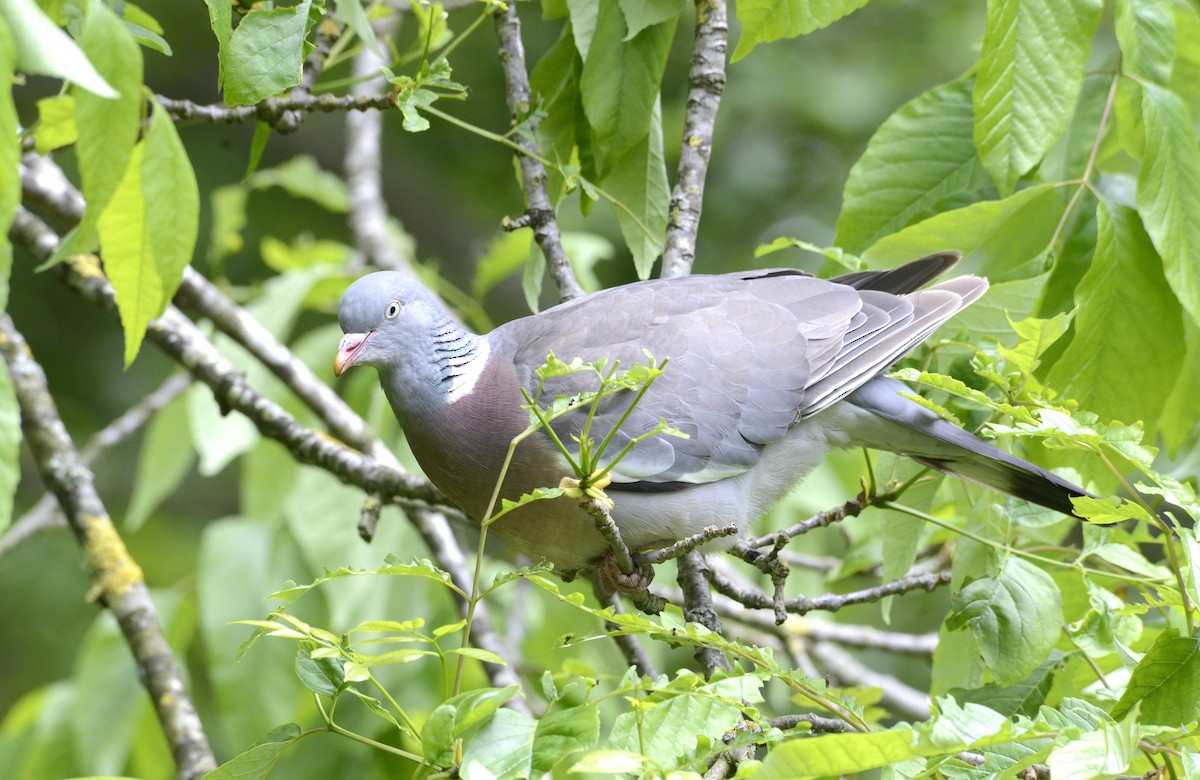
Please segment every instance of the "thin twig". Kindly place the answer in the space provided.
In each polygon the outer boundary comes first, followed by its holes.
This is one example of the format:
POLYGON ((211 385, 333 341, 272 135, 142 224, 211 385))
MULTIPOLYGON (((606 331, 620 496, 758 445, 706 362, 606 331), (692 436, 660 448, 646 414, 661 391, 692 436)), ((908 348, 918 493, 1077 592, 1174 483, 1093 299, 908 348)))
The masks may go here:
MULTIPOLYGON (((464 556, 448 525, 445 513, 459 514, 431 484, 394 466, 394 457, 378 444, 361 421, 344 420, 351 428, 361 424, 367 438, 359 442, 372 455, 364 455, 304 426, 276 404, 255 391, 246 380, 178 310, 169 306, 163 316, 149 324, 147 338, 209 387, 222 408, 235 410, 249 418, 262 434, 283 444, 298 462, 319 466, 344 481, 403 506, 438 564, 462 588, 469 588, 471 580, 464 556)), ((95 264, 95 259, 84 256, 63 262, 56 268, 68 286, 114 314, 116 305, 112 289, 95 264)), ((59 239, 50 228, 23 208, 19 207, 12 229, 13 237, 43 260, 54 254, 59 239)), ((481 622, 477 611, 475 629, 478 646, 497 652, 502 649, 491 623, 486 618, 481 622)), ((488 664, 484 666, 495 685, 510 685, 517 679, 511 669, 488 664)), ((336 434, 348 438, 346 430, 336 434)), ((23 185, 29 185, 23 174, 23 185)))
POLYGON ((217 766, 199 718, 183 680, 182 673, 165 638, 141 570, 126 549, 94 487, 92 473, 84 466, 58 413, 43 371, 7 314, 0 317, 0 349, 13 382, 21 412, 23 433, 45 484, 55 494, 79 542, 92 577, 94 596, 113 613, 131 650, 142 681, 147 690, 173 754, 179 777, 188 780, 200 777, 217 766))
POLYGON ((696 241, 701 215, 705 181, 712 150, 716 115, 726 82, 725 67, 728 27, 725 0, 696 0, 696 36, 688 77, 689 87, 679 162, 669 207, 661 275, 665 278, 687 275, 695 261, 696 241))
POLYGON ((928 694, 911 687, 892 676, 880 673, 868 668, 848 653, 835 645, 827 642, 812 643, 809 649, 812 656, 825 667, 826 672, 846 686, 860 686, 877 687, 882 690, 881 702, 905 718, 918 721, 927 720, 931 714, 928 694))
MULTIPOLYGON (((561 300, 565 301, 585 294, 575 276, 563 247, 553 205, 546 190, 547 173, 542 163, 528 154, 520 154, 519 158, 523 185, 527 202, 526 211, 520 221, 533 229, 535 240, 545 256, 550 274, 558 288, 561 300)), ((510 2, 495 14, 495 23, 501 46, 500 54, 506 83, 506 94, 513 127, 522 126, 522 131, 515 134, 516 144, 525 152, 539 155, 535 122, 530 118, 532 99, 516 3, 510 2)))
MULTIPOLYGON (((637 636, 618 633, 613 633, 612 637, 628 664, 637 670, 639 674, 655 679, 659 676, 659 672, 637 636)), ((601 606, 612 607, 618 614, 624 611, 618 595, 608 592, 597 576, 593 578, 594 593, 601 606)), ((618 627, 614 624, 606 622, 605 626, 606 630, 612 631, 618 627)))
MULTIPOLYGON (((887 596, 900 594, 919 589, 930 591, 950 583, 951 577, 949 572, 911 574, 886 584, 845 594, 826 594, 813 598, 798 596, 786 599, 783 605, 787 612, 803 615, 815 610, 836 611, 847 606, 878 601, 887 596)), ((746 607, 754 609, 775 609, 774 598, 763 593, 741 587, 718 572, 711 571, 710 578, 715 589, 746 607)))
MULTIPOLYGON (((150 393, 96 434, 79 453, 81 462, 89 467, 103 451, 123 442, 143 427, 163 408, 191 385, 191 377, 184 372, 170 377, 158 388, 150 393)), ((52 494, 47 493, 15 522, 0 539, 0 557, 14 548, 23 540, 44 529, 65 527, 67 523, 52 494)))

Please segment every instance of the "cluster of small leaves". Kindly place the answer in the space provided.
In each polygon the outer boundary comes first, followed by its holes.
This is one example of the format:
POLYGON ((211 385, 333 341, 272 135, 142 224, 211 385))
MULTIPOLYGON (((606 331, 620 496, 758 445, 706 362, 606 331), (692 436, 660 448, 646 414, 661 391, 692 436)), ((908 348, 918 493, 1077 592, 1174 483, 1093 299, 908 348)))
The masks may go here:
MULTIPOLYGON (((42 154, 73 145, 87 207, 81 223, 63 241, 54 260, 103 248, 106 273, 115 288, 126 338, 125 361, 131 363, 139 349, 147 324, 165 309, 191 259, 198 233, 199 197, 194 171, 174 126, 162 108, 144 99, 142 46, 170 56, 157 21, 133 4, 121 4, 120 16, 103 3, 59 4, 53 20, 33 2, 17 2, 7 8, 3 21, 16 39, 16 70, 60 77, 72 83, 64 94, 38 101, 38 122, 30 129, 35 149, 42 154), (56 24, 66 24, 75 37, 67 37, 56 24)), ((16 184, 15 161, 3 178, 16 184)), ((15 122, 4 134, 20 143, 15 122)), ((1 269, 7 286, 7 259, 1 269)), ((12 212, 6 211, 5 229, 12 212)))
MULTIPOLYGON (((654 680, 638 676, 633 670, 612 681, 570 672, 542 674, 539 689, 544 700, 536 717, 502 706, 520 692, 517 687, 476 689, 447 696, 422 717, 406 709, 380 684, 374 673, 383 667, 435 659, 442 665, 442 679, 448 680, 447 655, 463 655, 485 663, 505 663, 502 659, 473 648, 441 649, 439 641, 463 630, 464 621, 426 630, 422 620, 367 620, 339 634, 309 625, 287 611, 299 598, 331 581, 358 576, 420 577, 454 589, 447 576, 425 560, 404 564, 393 558, 376 570, 340 568, 303 587, 291 584, 271 597, 284 603, 264 620, 238 621, 256 628, 243 650, 265 635, 297 641, 295 672, 301 684, 318 697, 325 726, 309 732, 294 723, 277 728, 208 777, 214 778, 261 776, 298 740, 328 729, 436 771, 458 771, 463 778, 517 778, 538 776, 559 766, 573 772, 698 777, 715 754, 742 744, 774 744, 783 737, 754 706, 762 702, 761 686, 771 674, 783 674, 769 652, 727 640, 697 625, 684 622, 676 610, 658 620, 588 607, 578 594, 563 594, 558 583, 534 569, 498 577, 488 592, 523 578, 538 585, 542 590, 592 616, 616 622, 621 633, 644 635, 684 644, 704 645, 735 651, 749 662, 750 671, 717 676, 708 681, 688 671, 654 680), (340 697, 351 696, 384 722, 392 734, 379 741, 338 726, 333 717, 340 697), (601 710, 619 703, 624 703, 602 737, 601 710), (404 645, 381 653, 366 652, 365 647, 404 645), (378 695, 361 690, 363 683, 371 683, 378 695)), ((604 634, 585 637, 565 635, 558 644, 563 647, 604 634)))

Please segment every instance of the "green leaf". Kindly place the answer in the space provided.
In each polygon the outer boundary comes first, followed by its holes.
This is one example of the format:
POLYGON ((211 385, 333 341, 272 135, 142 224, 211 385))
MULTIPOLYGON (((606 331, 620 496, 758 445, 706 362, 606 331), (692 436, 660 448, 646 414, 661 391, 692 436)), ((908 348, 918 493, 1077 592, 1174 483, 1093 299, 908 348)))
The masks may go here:
POLYGON ((559 761, 574 752, 591 748, 597 744, 600 732, 600 715, 598 707, 591 704, 554 711, 538 721, 533 745, 532 768, 535 775, 550 772, 559 761))
POLYGON ((179 398, 162 408, 148 427, 139 455, 133 489, 125 519, 125 527, 131 531, 138 530, 164 499, 173 493, 187 475, 195 461, 188 424, 188 408, 185 398, 179 398))
POLYGON ((989 684, 977 689, 953 689, 947 693, 962 704, 973 703, 982 705, 1007 717, 1018 715, 1033 718, 1044 703, 1054 681, 1055 671, 1063 666, 1060 660, 1051 659, 1043 663, 1025 679, 1008 686, 989 684))
POLYGON ((596 29, 583 66, 579 84, 583 108, 595 136, 602 174, 606 175, 617 167, 617 160, 634 148, 651 132, 661 82, 676 25, 673 19, 648 27, 627 42, 624 18, 617 3, 600 3, 596 29))
POLYGON ((219 63, 218 76, 218 90, 223 87, 227 65, 226 61, 230 39, 232 34, 232 4, 223 0, 205 0, 210 20, 210 24, 218 43, 218 59, 219 63))
POLYGON ((1070 118, 1081 85, 1084 67, 1102 10, 1101 0, 989 0, 987 28, 973 95, 976 121, 975 140, 979 153, 1002 193, 1011 193, 1017 180, 1034 167, 1062 132, 1070 118))
POLYGON ((233 460, 251 449, 259 439, 259 433, 252 422, 241 414, 224 415, 208 387, 195 385, 187 393, 188 416, 191 434, 199 459, 198 472, 204 476, 211 476, 220 472, 233 460))
POLYGON ((859 252, 887 235, 939 213, 953 210, 977 201, 996 198, 996 190, 976 151, 973 136, 974 119, 971 98, 972 82, 967 79, 935 87, 901 107, 881 125, 850 172, 845 187, 835 242, 849 252, 859 252))
POLYGON ((446 766, 452 762, 454 757, 454 742, 468 730, 489 720, 503 704, 517 694, 520 687, 513 685, 502 689, 486 688, 466 692, 448 699, 433 710, 422 728, 420 737, 426 758, 438 765, 446 766))
POLYGON ((211 772, 204 776, 204 780, 242 780, 263 777, 275 763, 281 754, 300 738, 302 731, 298 724, 290 723, 273 730, 258 740, 253 746, 211 772))
POLYGON ((302 648, 297 651, 294 664, 295 673, 305 687, 315 693, 329 697, 335 696, 345 681, 341 659, 331 658, 315 658, 308 652, 302 648))
POLYGON ((1169 82, 1176 50, 1174 11, 1170 4, 1157 0, 1116 0, 1115 30, 1124 61, 1122 67, 1160 85, 1165 85, 1169 82))
MULTIPOLYGON (((0 0, 0 19, 6 23, 12 38, 11 43, 6 42, 6 51, 16 50, 16 69, 28 73, 55 77, 72 82, 96 96, 104 98, 116 98, 120 88, 118 84, 115 89, 102 73, 103 68, 87 55, 87 46, 83 50, 46 15, 34 0, 0 0)), ((6 81, 5 88, 11 83, 6 81)))
MULTIPOLYGON (((12 37, 4 18, 0 18, 0 314, 6 310, 9 296, 9 282, 12 266, 12 246, 8 236, 9 230, 21 199, 21 189, 19 173, 21 145, 18 129, 19 123, 12 92, 15 69, 15 61, 12 37)), ((7 526, 7 521, 0 521, 0 530, 7 526)))
POLYGON ((336 12, 339 19, 356 34, 361 38, 370 51, 376 55, 380 60, 388 60, 381 49, 361 0, 336 0, 336 12))
POLYGON ((620 228, 630 250, 639 279, 648 278, 662 249, 660 238, 665 237, 670 196, 663 152, 663 142, 660 110, 657 101, 654 106, 650 133, 618 161, 606 182, 607 189, 625 208, 614 206, 620 228))
POLYGON ((1155 432, 1157 419, 1172 390, 1185 355, 1182 310, 1164 276, 1158 256, 1135 211, 1119 206, 1108 206, 1098 202, 1098 241, 1093 261, 1075 291, 1077 309, 1074 318, 1074 337, 1047 377, 1050 384, 1105 420, 1141 420, 1149 433, 1155 432), (1133 365, 1139 366, 1137 382, 1115 381, 1133 365), (1155 360, 1144 359, 1147 344, 1155 344, 1155 360))
POLYGON ((1138 724, 1133 718, 1123 723, 1103 723, 1099 729, 1079 735, 1074 735, 1064 744, 1057 746, 1045 761, 1054 780, 1090 780, 1096 777, 1116 777, 1125 772, 1137 751, 1138 743, 1138 724))
POLYGON ((475 776, 472 770, 474 765, 485 767, 489 775, 497 780, 513 780, 530 777, 534 736, 537 723, 529 715, 509 709, 500 709, 483 726, 464 740, 463 761, 463 777, 468 780, 475 776))
POLYGON ((518 230, 501 233, 489 243, 485 252, 475 264, 475 273, 472 285, 472 296, 479 302, 495 287, 519 269, 525 264, 530 252, 534 250, 532 229, 523 228, 518 230))
POLYGON ((1142 104, 1146 135, 1145 150, 1137 184, 1137 204, 1147 230, 1163 262, 1166 278, 1182 305, 1196 323, 1200 324, 1200 264, 1195 261, 1200 255, 1200 151, 1192 118, 1182 100, 1174 93, 1150 83, 1144 83, 1142 104))
POLYGON ((977 638, 982 656, 999 684, 1007 685, 1022 681, 1047 658, 1059 636, 1063 620, 1061 594, 1054 582, 1045 572, 1015 556, 1008 556, 997 576, 974 580, 953 596, 946 626, 952 630, 970 628, 977 638))
MULTIPOLYGON (((606 744, 614 749, 640 753, 659 765, 676 766, 694 757, 703 746, 697 744, 700 737, 707 737, 709 743, 718 742, 723 734, 737 725, 741 714, 738 699, 725 696, 726 692, 737 693, 741 689, 726 690, 731 683, 738 687, 742 678, 734 677, 701 685, 694 691, 681 692, 647 706, 624 712, 616 718, 606 744)), ((695 683, 697 678, 688 676, 681 679, 686 683, 695 683)), ((748 677, 760 686, 762 681, 748 677)))
POLYGON ((758 780, 800 780, 833 777, 875 769, 911 759, 951 752, 949 748, 920 744, 912 728, 895 728, 890 730, 865 733, 833 734, 789 741, 769 752, 754 777, 758 780))
POLYGON ((1200 375, 1200 325, 1188 318, 1185 322, 1185 336, 1186 352, 1176 385, 1164 406, 1160 419, 1160 433, 1168 452, 1174 455, 1188 439, 1193 423, 1200 418, 1200 393, 1194 392, 1195 386, 1193 378, 1200 375))
POLYGON ((479 648, 471 647, 456 648, 445 651, 447 655, 460 655, 484 662, 502 666, 508 666, 507 661, 496 653, 479 648))
POLYGON ((149 240, 145 199, 142 189, 141 175, 145 144, 140 142, 134 149, 124 176, 98 221, 97 227, 100 234, 105 270, 114 290, 125 336, 125 367, 129 366, 138 353, 149 322, 160 314, 166 302, 163 286, 149 240))
POLYGON ((90 3, 84 22, 79 44, 102 75, 120 94, 114 99, 99 96, 81 87, 73 90, 76 103, 76 123, 79 135, 75 148, 82 178, 82 193, 87 205, 83 221, 63 240, 54 259, 94 248, 91 237, 104 211, 126 175, 138 136, 143 99, 142 88, 143 63, 140 50, 123 25, 103 3, 90 3))
POLYGON ((232 34, 222 64, 226 103, 230 105, 252 105, 301 83, 305 33, 311 1, 303 0, 295 6, 253 10, 246 14, 232 34))
POLYGON ((144 47, 161 53, 169 57, 173 54, 170 44, 162 37, 164 31, 158 21, 145 11, 131 3, 125 2, 123 6, 123 13, 122 18, 127 28, 135 40, 144 47))
POLYGON ((597 19, 602 3, 597 3, 592 0, 565 0, 569 10, 570 24, 569 31, 580 57, 586 60, 597 25, 597 19))
POLYGON ((737 17, 742 26, 742 33, 731 59, 733 63, 747 55, 759 44, 767 43, 783 38, 793 38, 822 28, 866 5, 868 0, 742 0, 735 5, 737 17))
POLYGON ((163 304, 154 316, 158 316, 173 297, 181 282, 184 270, 190 264, 198 235, 199 219, 199 192, 193 168, 173 123, 163 108, 155 100, 148 130, 144 139, 145 148, 141 173, 141 183, 146 205, 147 235, 162 288, 163 304))
POLYGON ((1200 718, 1200 637, 1181 637, 1176 629, 1167 629, 1157 639, 1135 668, 1124 693, 1112 710, 1112 718, 1120 720, 1131 711, 1135 704, 1140 704, 1140 720, 1145 723, 1180 727, 1200 718))
POLYGON ((881 239, 861 254, 870 267, 879 268, 893 267, 916 257, 949 249, 958 249, 967 255, 979 248, 992 237, 1013 230, 1029 230, 1020 217, 1025 209, 1044 211, 1061 210, 1053 184, 1044 184, 1023 189, 1001 200, 982 201, 928 218, 881 239))
POLYGON ((275 167, 258 171, 247 180, 247 185, 256 190, 274 186, 280 187, 293 197, 307 199, 334 213, 344 214, 349 212, 349 195, 344 180, 321 168, 317 160, 308 155, 298 155, 275 167))
POLYGON ((19 446, 22 440, 19 406, 11 379, 5 363, 0 360, 0 532, 6 530, 11 523, 15 491, 20 479, 19 446))
POLYGON ((38 120, 34 135, 36 152, 43 155, 54 150, 75 143, 78 137, 75 101, 72 95, 64 94, 42 99, 37 102, 38 120))
POLYGON ((619 0, 628 31, 625 41, 632 39, 645 28, 664 22, 677 19, 685 5, 681 0, 619 0))

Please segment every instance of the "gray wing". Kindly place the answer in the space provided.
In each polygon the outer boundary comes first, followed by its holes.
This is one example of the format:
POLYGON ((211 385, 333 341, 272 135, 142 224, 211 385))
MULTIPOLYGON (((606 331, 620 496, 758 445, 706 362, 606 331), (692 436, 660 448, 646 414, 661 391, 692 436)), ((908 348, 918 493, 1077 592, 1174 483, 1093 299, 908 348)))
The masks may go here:
MULTIPOLYGON (((740 474, 757 464, 763 446, 783 438, 792 425, 838 401, 890 365, 987 288, 984 280, 966 276, 921 292, 900 296, 877 290, 861 290, 787 269, 642 282, 608 290, 502 326, 490 336, 501 353, 511 353, 519 374, 532 391, 532 370, 543 362, 549 349, 564 360, 610 358, 626 366, 645 361, 643 350, 670 364, 614 436, 609 457, 663 419, 688 435, 687 439, 658 435, 638 444, 613 472, 614 481, 647 487, 706 482, 740 474)), ((633 394, 621 393, 598 406, 590 435, 598 442, 628 409, 633 394)), ((544 393, 567 395, 597 388, 593 374, 577 374, 548 382, 544 393)), ((564 443, 583 428, 584 410, 561 416, 553 427, 564 443)))

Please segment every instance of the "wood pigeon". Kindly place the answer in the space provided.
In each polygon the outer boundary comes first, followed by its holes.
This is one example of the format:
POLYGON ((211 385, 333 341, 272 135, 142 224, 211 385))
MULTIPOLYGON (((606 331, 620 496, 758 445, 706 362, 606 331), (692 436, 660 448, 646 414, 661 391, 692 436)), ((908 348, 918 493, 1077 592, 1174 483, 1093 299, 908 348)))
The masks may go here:
MULTIPOLYGON (((336 375, 355 365, 373 366, 419 463, 434 484, 476 521, 486 512, 509 443, 530 423, 520 390, 537 391, 535 371, 551 351, 562 360, 609 358, 627 366, 646 361, 645 352, 670 362, 615 435, 611 453, 663 420, 687 434, 687 438, 658 435, 641 441, 615 468, 605 492, 615 503, 612 515, 633 552, 658 548, 700 532, 707 526, 736 524, 742 533, 816 467, 830 447, 867 447, 901 453, 925 464, 1068 514, 1071 496, 1088 495, 1078 486, 986 443, 902 395, 905 384, 879 375, 987 289, 986 279, 965 275, 918 290, 954 265, 959 253, 940 253, 888 271, 865 271, 825 280, 788 268, 643 281, 597 292, 505 324, 482 336, 463 329, 419 281, 398 272, 375 272, 352 283, 341 300, 338 320, 344 332, 334 364, 336 375)), ((549 560, 562 573, 588 568, 604 557, 609 547, 577 500, 562 498, 532 502, 499 520, 492 530, 531 558, 549 560)), ((547 435, 540 431, 517 446, 501 495, 513 499, 538 487, 553 487, 572 472, 547 435)), ((598 403, 590 435, 599 441, 628 409, 633 393, 623 392, 598 403)), ((597 376, 588 372, 547 381, 542 398, 596 390, 597 376)), ((583 429, 584 409, 560 417, 551 425, 565 444, 583 429)))

